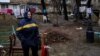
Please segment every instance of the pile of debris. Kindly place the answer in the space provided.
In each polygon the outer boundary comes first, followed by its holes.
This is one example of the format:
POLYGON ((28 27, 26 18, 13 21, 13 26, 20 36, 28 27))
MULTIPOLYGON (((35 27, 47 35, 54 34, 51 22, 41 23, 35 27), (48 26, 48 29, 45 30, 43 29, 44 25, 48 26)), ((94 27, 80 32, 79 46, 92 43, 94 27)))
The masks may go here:
POLYGON ((69 35, 62 32, 59 30, 52 30, 48 31, 48 32, 45 38, 45 43, 48 44, 61 43, 63 43, 69 40, 68 36, 69 35))

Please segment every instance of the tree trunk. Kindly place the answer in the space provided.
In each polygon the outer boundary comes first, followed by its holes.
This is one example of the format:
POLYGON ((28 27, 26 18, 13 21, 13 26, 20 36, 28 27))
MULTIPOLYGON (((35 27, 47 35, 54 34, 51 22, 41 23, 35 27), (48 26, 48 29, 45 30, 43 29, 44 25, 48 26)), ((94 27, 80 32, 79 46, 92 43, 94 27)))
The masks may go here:
POLYGON ((47 12, 45 2, 44 0, 41 0, 42 7, 43 15, 47 16, 47 12))
POLYGON ((91 7, 91 1, 93 0, 88 0, 87 5, 87 7, 91 7))
POLYGON ((64 11, 63 9, 64 17, 65 18, 63 19, 68 20, 68 17, 66 4, 66 0, 63 0, 63 7, 64 11))
POLYGON ((50 23, 50 19, 49 21, 47 14, 48 15, 45 2, 44 0, 41 0, 42 8, 42 13, 45 17, 46 15, 46 22, 50 23))
MULTIPOLYGON (((92 22, 91 15, 89 12, 89 16, 88 19, 90 20, 88 26, 92 26, 92 22)), ((87 4, 87 8, 91 8, 91 1, 93 0, 88 0, 87 4)))
POLYGON ((77 12, 77 18, 78 20, 82 18, 81 14, 79 10, 79 8, 81 5, 81 0, 76 0, 77 12))

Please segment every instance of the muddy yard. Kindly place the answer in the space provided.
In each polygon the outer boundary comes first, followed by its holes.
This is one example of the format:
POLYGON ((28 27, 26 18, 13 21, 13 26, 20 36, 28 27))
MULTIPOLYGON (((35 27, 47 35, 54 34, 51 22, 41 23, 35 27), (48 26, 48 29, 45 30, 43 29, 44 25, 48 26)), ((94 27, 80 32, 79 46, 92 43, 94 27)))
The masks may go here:
MULTIPOLYGON (((53 27, 53 23, 56 23, 54 22, 50 23, 46 23, 46 24, 42 22, 39 22, 39 29, 40 33, 43 33, 45 31, 49 32, 50 31, 54 31, 62 33, 60 34, 67 36, 65 37, 69 39, 63 42, 56 42, 49 44, 46 45, 50 46, 49 51, 49 56, 100 56, 100 43, 94 42, 96 43, 88 43, 86 42, 86 38, 85 33, 86 35, 85 31, 86 33, 86 26, 81 25, 81 24, 70 21, 65 21, 58 17, 59 19, 59 27, 53 27)), ((11 20, 9 21, 11 25, 12 25, 10 21, 15 22, 11 20)), ((57 36, 52 36, 54 38, 57 36)), ((61 37, 62 38, 60 35, 59 39, 61 37)), ((54 34, 57 35, 59 34, 54 34)), ((18 54, 17 56, 19 56, 18 54)))
MULTIPOLYGON (((49 29, 47 30, 49 31, 53 31, 60 32, 66 34, 66 37, 70 40, 67 40, 63 42, 48 44, 48 46, 50 46, 49 52, 49 56, 100 56, 100 52, 99 54, 100 50, 100 43, 96 42, 97 41, 96 39, 94 43, 87 43, 86 40, 86 26, 83 26, 83 25, 72 22, 66 22, 66 23, 64 21, 63 23, 64 23, 66 24, 62 25, 58 27, 52 27, 52 25, 49 25, 49 26, 46 24, 45 24, 45 29, 44 28, 44 27, 40 27, 40 29, 42 29, 41 33, 43 30, 49 29)), ((94 28, 94 30, 96 30, 98 29, 95 29, 95 25, 94 28)), ((97 38, 95 35, 94 38, 97 38)), ((61 21, 60 25, 62 23, 62 22, 61 21)))
POLYGON ((64 26, 60 27, 51 27, 50 29, 60 32, 62 32, 68 35, 69 36, 65 36, 70 39, 68 40, 67 40, 64 42, 55 43, 49 44, 47 45, 51 47, 49 50, 49 55, 52 56, 100 56, 100 52, 99 54, 100 50, 100 44, 95 42, 96 43, 88 43, 86 42, 86 38, 85 34, 86 28, 81 26, 76 26, 78 25, 74 26, 76 25, 72 26, 70 26, 62 27, 64 26), (83 28, 81 29, 76 29, 80 27, 81 27, 83 28))

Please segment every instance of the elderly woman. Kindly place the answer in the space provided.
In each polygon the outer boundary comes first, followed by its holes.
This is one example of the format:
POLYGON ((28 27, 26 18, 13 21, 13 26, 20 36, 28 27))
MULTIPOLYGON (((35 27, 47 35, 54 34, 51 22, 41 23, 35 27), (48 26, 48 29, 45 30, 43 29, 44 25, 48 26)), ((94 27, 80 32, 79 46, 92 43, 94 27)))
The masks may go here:
POLYGON ((38 56, 38 48, 40 43, 40 39, 39 35, 38 26, 34 20, 32 18, 32 13, 30 11, 26 11, 24 15, 24 19, 23 19, 20 21, 16 30, 17 31, 17 35, 20 41, 21 41, 22 49, 23 47, 23 52, 24 56, 29 56, 29 51, 30 47, 32 51, 32 56, 38 56))

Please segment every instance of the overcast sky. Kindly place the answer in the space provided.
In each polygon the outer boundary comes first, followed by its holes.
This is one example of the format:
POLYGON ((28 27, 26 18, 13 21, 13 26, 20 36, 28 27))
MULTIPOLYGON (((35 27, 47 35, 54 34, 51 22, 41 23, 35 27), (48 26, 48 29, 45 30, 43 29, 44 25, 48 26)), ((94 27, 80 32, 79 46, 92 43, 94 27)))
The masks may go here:
POLYGON ((0 0, 0 2, 10 2, 10 0, 0 0))

